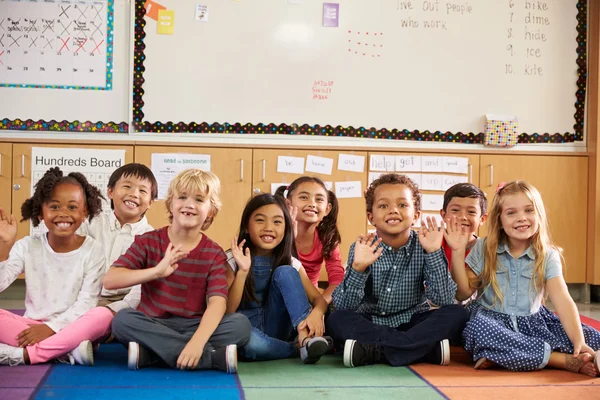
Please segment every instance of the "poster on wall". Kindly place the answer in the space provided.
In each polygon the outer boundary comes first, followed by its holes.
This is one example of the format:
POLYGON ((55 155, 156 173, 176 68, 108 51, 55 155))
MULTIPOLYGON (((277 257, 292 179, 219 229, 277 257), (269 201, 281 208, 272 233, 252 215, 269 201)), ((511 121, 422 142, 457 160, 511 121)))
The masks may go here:
POLYGON ((90 90, 112 90, 114 19, 114 0, 0 0, 0 87, 48 88, 90 90))
MULTIPOLYGON (((31 192, 33 195, 37 182, 41 179, 48 169, 55 167, 59 167, 65 176, 71 172, 79 172, 85 175, 89 183, 97 187, 102 195, 106 198, 103 202, 103 212, 110 213, 111 209, 106 193, 108 181, 112 173, 118 168, 125 164, 125 150, 106 150, 100 149, 66 148, 33 147, 31 159, 31 192)), ((35 228, 31 225, 31 234, 42 232, 40 227, 35 228)))

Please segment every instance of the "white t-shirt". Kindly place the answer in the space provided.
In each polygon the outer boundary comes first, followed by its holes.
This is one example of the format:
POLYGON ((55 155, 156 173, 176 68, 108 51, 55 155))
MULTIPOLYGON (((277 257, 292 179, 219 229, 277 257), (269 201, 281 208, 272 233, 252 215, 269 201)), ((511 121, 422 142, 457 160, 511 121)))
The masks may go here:
MULTIPOLYGON (((102 244, 107 262, 106 267, 106 272, 118 258, 128 250, 137 235, 141 235, 154 229, 148 222, 145 216, 139 221, 133 224, 124 224, 122 227, 113 212, 109 214, 103 213, 93 219, 91 223, 87 222, 81 225, 78 233, 82 235, 88 235, 98 241, 102 244)), ((141 296, 141 285, 137 285, 132 287, 113 290, 102 289, 101 296, 108 297, 116 295, 125 295, 124 300, 117 301, 107 306, 116 312, 126 308, 131 308, 135 309, 139 304, 141 296)))
MULTIPOLYGON (((237 271, 237 265, 234 258, 231 250, 227 250, 225 253, 227 258, 227 262, 235 274, 237 271)), ((292 267, 293 267, 298 271, 303 267, 301 262, 297 259, 294 257, 292 257, 292 267)))
POLYGON ((105 270, 105 258, 101 244, 90 237, 86 237, 81 247, 68 253, 56 253, 48 243, 47 233, 26 237, 16 242, 10 252, 8 260, 0 262, 0 292, 6 289, 24 271, 26 284, 25 317, 43 322, 56 332, 61 330, 97 305, 98 296, 102 288, 102 283, 105 270))

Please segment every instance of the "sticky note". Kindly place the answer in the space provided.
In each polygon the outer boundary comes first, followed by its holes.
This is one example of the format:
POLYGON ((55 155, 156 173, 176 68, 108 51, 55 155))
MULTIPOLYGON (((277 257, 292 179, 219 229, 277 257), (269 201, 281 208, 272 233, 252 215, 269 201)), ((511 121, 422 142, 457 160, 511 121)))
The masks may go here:
POLYGON ((159 34, 172 35, 174 31, 174 20, 175 10, 164 10, 158 10, 158 16, 157 33, 159 34))
POLYGON ((157 20, 158 20, 158 12, 161 10, 166 10, 166 7, 159 4, 151 0, 147 0, 149 1, 146 1, 144 7, 146 10, 146 16, 147 16, 152 19, 157 20))

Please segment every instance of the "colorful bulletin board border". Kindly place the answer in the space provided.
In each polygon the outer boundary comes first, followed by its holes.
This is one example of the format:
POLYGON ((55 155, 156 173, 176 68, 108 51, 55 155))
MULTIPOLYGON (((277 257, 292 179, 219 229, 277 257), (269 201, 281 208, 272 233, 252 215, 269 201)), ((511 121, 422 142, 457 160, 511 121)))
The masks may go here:
POLYGON ((106 87, 88 86, 60 85, 46 85, 24 84, 10 84, 0 83, 0 87, 25 88, 59 89, 91 90, 98 90, 102 91, 107 90, 112 90, 113 74, 113 67, 114 19, 114 0, 107 0, 107 41, 106 64, 106 87))
MULTIPOLYGON (((145 0, 136 0, 135 12, 133 102, 133 119, 132 124, 136 132, 177 133, 181 132, 192 133, 284 134, 370 138, 440 142, 451 142, 480 144, 484 143, 484 132, 474 133, 406 130, 400 129, 383 129, 356 127, 285 124, 216 123, 150 122, 144 120, 143 105, 144 107, 143 95, 145 48, 145 0)), ((587 0, 580 0, 577 5, 578 10, 577 19, 577 55, 578 75, 575 108, 576 106, 574 133, 535 133, 531 134, 521 133, 519 137, 519 143, 569 143, 583 140, 584 124, 584 111, 586 92, 587 60, 587 0)))

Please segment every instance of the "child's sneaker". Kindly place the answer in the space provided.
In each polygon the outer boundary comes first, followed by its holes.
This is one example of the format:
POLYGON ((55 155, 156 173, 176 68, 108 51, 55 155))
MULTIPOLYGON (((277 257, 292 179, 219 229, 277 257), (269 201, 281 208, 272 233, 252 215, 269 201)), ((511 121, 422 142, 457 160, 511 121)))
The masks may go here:
POLYGON ((212 352, 211 357, 212 365, 213 369, 222 371, 227 373, 234 374, 237 372, 237 345, 233 344, 227 346, 216 349, 212 352))
POLYGON ((381 358, 381 351, 378 345, 374 344, 361 344, 352 339, 345 340, 344 351, 344 365, 348 367, 354 367, 368 365, 377 363, 381 358))
POLYGON ((136 342, 129 342, 128 347, 128 368, 131 370, 136 370, 147 367, 151 365, 156 364, 159 360, 155 357, 153 353, 138 343, 136 342))
POLYGON ((450 348, 448 339, 444 339, 437 343, 434 348, 429 355, 425 357, 424 361, 431 364, 446 366, 450 364, 450 348))
POLYGON ((14 347, 6 344, 0 343, 0 365, 5 365, 14 366, 22 364, 26 364, 23 357, 24 348, 14 347))
POLYGON ((71 365, 78 364, 83 365, 90 366, 94 365, 94 361, 93 346, 91 340, 85 340, 80 343, 77 347, 67 354, 71 365))
POLYGON ((300 349, 300 355, 302 360, 304 364, 313 364, 319 361, 321 357, 328 351, 329 345, 328 341, 323 337, 314 337, 312 338, 305 338, 304 343, 305 343, 300 349))

